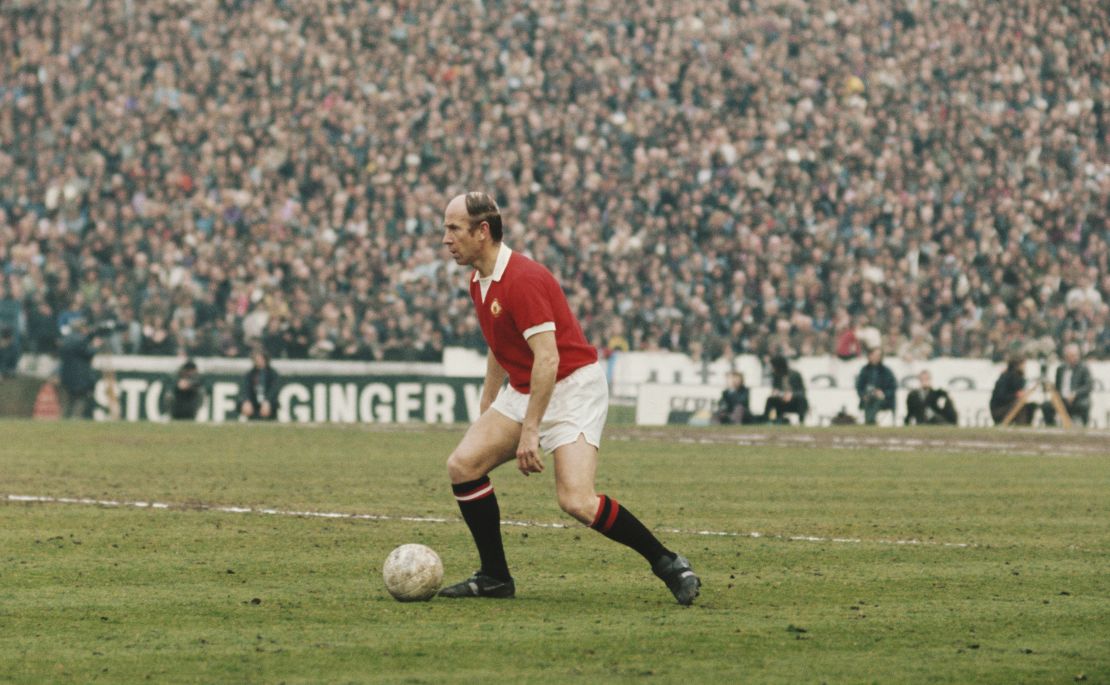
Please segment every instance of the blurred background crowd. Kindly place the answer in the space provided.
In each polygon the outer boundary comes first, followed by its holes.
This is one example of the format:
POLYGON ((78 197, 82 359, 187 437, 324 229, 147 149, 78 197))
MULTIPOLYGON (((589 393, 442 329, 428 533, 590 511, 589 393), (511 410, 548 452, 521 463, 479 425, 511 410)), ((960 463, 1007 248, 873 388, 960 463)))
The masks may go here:
POLYGON ((496 196, 507 219, 506 243, 543 261, 561 279, 590 339, 603 351, 673 349, 708 359, 744 352, 854 356, 869 345, 908 359, 956 356, 1001 358, 1019 348, 1043 354, 1075 341, 1087 357, 1110 358, 1110 110, 1110 14, 1098 0, 981 2, 906 0, 656 0, 475 0, 466 2, 315 0, 6 0, 0 8, 0 321, 24 352, 52 352, 76 320, 102 331, 115 353, 239 357, 260 345, 274 358, 438 360, 444 345, 483 347, 462 274, 440 247, 443 205, 455 192, 484 188, 496 196))

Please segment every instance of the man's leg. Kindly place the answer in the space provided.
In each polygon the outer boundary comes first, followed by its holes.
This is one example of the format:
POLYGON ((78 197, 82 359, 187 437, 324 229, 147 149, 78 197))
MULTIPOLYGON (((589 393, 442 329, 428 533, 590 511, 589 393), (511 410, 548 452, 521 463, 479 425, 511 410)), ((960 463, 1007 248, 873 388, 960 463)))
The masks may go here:
POLYGON ((88 393, 78 392, 67 392, 67 399, 65 417, 68 419, 91 419, 92 415, 92 409, 91 398, 88 393))
POLYGON ((1065 406, 1068 411, 1071 418, 1075 421, 1080 423, 1085 427, 1088 423, 1090 410, 1090 406, 1089 402, 1079 402, 1069 403, 1065 401, 1065 406))
POLYGON ((595 479, 597 460, 597 448, 587 443, 584 436, 580 434, 575 442, 556 448, 554 452, 557 494, 560 507, 571 516, 601 533, 610 539, 630 547, 642 555, 652 567, 657 576, 664 580, 680 604, 689 605, 698 594, 700 582, 685 559, 669 550, 628 510, 606 495, 598 495, 595 490, 595 479))
POLYGON ((926 423, 925 414, 925 404, 921 395, 918 392, 914 391, 908 394, 907 399, 907 414, 904 421, 905 425, 926 423))
POLYGON ((799 397, 793 397, 783 412, 785 419, 785 414, 792 413, 796 414, 798 417, 798 422, 800 426, 804 425, 805 418, 808 407, 805 401, 799 397))
POLYGON ((80 403, 80 418, 90 420, 93 418, 93 402, 92 391, 81 394, 80 403))
POLYGON ((763 414, 763 422, 772 422, 778 419, 781 415, 784 402, 778 397, 772 396, 767 399, 765 406, 765 410, 763 414))
POLYGON ((879 403, 875 398, 868 396, 864 401, 864 405, 865 425, 875 425, 879 407, 879 403))
POLYGON ((77 409, 77 401, 75 393, 67 389, 64 389, 62 398, 64 403, 64 418, 68 419, 73 418, 77 409))
POLYGON ((939 423, 945 423, 955 425, 958 423, 958 416, 953 404, 950 400, 944 400, 943 405, 939 408, 937 418, 939 423))
POLYGON ((463 517, 474 539, 481 562, 481 570, 469 579, 443 589, 440 594, 449 597, 511 597, 515 592, 505 557, 500 529, 500 515, 499 506, 488 473, 501 464, 514 458, 521 431, 520 424, 490 408, 469 429, 449 458, 447 464, 453 491, 463 517))
POLYGON ((1031 425, 1035 415, 1036 409, 1036 403, 1029 402, 1023 406, 1014 422, 1015 424, 1022 425, 1031 425))
POLYGON ((1045 402, 1041 405, 1041 409, 1046 427, 1055 425, 1056 412, 1054 407, 1051 402, 1045 402))

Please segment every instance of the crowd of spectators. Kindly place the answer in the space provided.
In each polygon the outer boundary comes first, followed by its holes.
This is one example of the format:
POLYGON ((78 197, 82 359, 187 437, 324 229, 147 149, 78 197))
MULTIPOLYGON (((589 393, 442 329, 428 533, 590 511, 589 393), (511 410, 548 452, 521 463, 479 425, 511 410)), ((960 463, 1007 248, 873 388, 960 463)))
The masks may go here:
POLYGON ((1099 0, 978 2, 947 0, 470 0, 465 2, 317 0, 7 0, 0 5, 0 295, 26 351, 55 352, 65 326, 79 318, 110 332, 109 348, 122 353, 244 356, 259 345, 273 358, 437 359, 444 345, 482 346, 464 279, 440 246, 443 205, 455 192, 486 188, 502 203, 509 246, 528 252, 558 274, 591 340, 605 350, 675 349, 708 359, 741 352, 856 356, 869 345, 908 359, 942 356, 1004 357, 1016 344, 1054 349, 1075 341, 1086 356, 1110 358, 1110 110, 1110 14, 1099 0))

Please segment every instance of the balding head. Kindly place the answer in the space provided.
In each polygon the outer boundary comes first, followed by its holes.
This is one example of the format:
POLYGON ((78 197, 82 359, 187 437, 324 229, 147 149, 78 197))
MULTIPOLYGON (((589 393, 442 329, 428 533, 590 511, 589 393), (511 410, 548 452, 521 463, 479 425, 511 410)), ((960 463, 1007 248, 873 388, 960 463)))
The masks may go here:
POLYGON ((502 222, 499 208, 494 198, 485 192, 473 191, 455 197, 449 202, 445 214, 466 217, 470 228, 475 228, 484 222, 488 224, 491 238, 495 242, 501 242, 503 233, 502 222))
POLYGON ((456 264, 474 266, 484 278, 492 273, 501 247, 502 221, 496 202, 487 193, 472 192, 454 197, 445 208, 443 245, 447 247, 456 264))

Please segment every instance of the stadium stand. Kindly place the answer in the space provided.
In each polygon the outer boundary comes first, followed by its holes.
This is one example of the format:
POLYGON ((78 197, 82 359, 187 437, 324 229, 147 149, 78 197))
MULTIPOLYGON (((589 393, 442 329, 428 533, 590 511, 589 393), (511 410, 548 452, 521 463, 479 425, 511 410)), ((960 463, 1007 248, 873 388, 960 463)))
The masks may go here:
POLYGON ((1110 195, 1110 20, 1102 2, 1010 2, 673 0, 630 4, 603 0, 481 0, 457 3, 329 0, 86 0, 5 0, 0 9, 0 312, 17 327, 24 352, 53 352, 67 323, 79 316, 104 330, 115 353, 243 356, 258 344, 276 358, 437 359, 444 346, 481 346, 462 278, 439 249, 442 206, 454 191, 476 187, 493 191, 511 218, 506 239, 559 272, 590 338, 602 349, 675 349, 712 359, 733 353, 834 354, 839 340, 877 338, 889 356, 1002 358, 1017 345, 1032 353, 1075 341, 1087 358, 1110 358, 1110 230, 1106 224, 1110 195))

